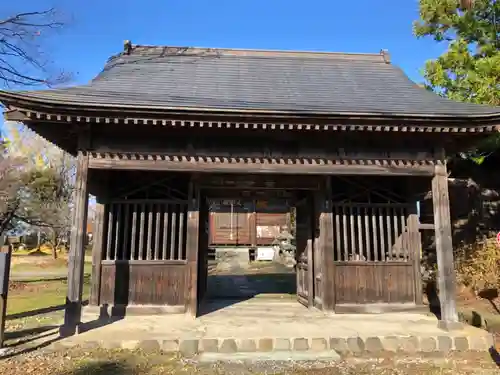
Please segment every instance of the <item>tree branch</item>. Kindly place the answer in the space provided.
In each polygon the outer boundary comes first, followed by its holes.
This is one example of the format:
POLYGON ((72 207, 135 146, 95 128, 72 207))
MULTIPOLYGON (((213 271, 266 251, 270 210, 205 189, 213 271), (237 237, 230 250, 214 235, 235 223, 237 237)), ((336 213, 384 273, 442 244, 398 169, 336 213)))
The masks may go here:
POLYGON ((44 37, 50 37, 51 32, 63 27, 64 23, 58 19, 54 7, 47 10, 19 13, 0 21, 0 81, 6 86, 22 86, 45 85, 50 86, 67 81, 68 76, 61 72, 53 72, 50 62, 43 58, 42 48, 40 44, 44 37))

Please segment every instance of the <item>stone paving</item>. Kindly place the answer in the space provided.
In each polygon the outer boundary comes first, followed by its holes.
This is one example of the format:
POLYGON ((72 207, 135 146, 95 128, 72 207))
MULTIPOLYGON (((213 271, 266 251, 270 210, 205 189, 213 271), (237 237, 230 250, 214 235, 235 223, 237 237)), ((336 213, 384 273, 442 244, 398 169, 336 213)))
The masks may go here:
POLYGON ((458 331, 446 332, 438 328, 437 319, 427 314, 405 313, 375 314, 346 314, 338 315, 304 307, 295 300, 295 275, 292 270, 275 263, 247 263, 231 258, 226 262, 218 262, 212 265, 208 282, 208 294, 211 300, 202 307, 200 317, 196 318, 182 314, 138 316, 128 316, 120 320, 101 319, 90 309, 84 310, 84 328, 94 328, 75 336, 58 341, 54 347, 74 346, 153 350, 162 350, 166 352, 179 352, 186 356, 207 355, 239 355, 324 356, 335 358, 351 355, 391 353, 438 353, 445 354, 451 351, 488 350, 493 343, 491 335, 482 330, 468 326, 458 331))
POLYGON ((281 264, 266 262, 236 263, 225 261, 217 264, 210 272, 207 288, 207 297, 210 299, 236 299, 240 298, 245 299, 251 297, 276 297, 276 295, 286 295, 293 296, 296 292, 296 276, 293 269, 288 268, 281 264))
MULTIPOLYGON (((447 353, 451 351, 488 350, 492 344, 492 337, 485 331, 467 326, 463 330, 446 332, 438 328, 436 318, 422 314, 400 313, 373 315, 345 314, 337 315, 306 308, 287 298, 276 300, 254 298, 243 301, 217 301, 208 306, 206 314, 197 319, 184 315, 132 316, 60 341, 55 346, 78 346, 154 350, 162 349, 167 352, 178 351, 187 356, 193 356, 199 353, 226 353, 300 351, 322 352, 329 351, 342 355, 390 352, 419 353, 447 353)), ((96 317, 86 313, 85 318, 87 322, 96 322, 96 317)))

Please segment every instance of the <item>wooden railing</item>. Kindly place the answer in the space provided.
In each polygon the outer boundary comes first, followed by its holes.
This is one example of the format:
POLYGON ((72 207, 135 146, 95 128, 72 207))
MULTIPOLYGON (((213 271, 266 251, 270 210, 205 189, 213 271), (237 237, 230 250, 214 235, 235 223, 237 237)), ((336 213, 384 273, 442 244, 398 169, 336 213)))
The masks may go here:
POLYGON ((187 201, 143 200, 131 200, 129 201, 113 202, 109 204, 105 214, 104 249, 103 260, 151 261, 156 260, 186 260, 187 201))
POLYGON ((356 203, 333 204, 334 245, 335 261, 340 262, 358 262, 362 261, 371 262, 407 261, 411 258, 408 244, 407 221, 410 205, 393 203, 384 204, 356 203))

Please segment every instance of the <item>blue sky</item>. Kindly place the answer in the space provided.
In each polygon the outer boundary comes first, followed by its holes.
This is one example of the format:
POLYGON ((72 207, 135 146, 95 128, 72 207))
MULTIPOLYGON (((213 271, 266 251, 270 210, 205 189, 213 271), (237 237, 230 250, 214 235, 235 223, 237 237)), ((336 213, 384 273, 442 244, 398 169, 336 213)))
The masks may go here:
POLYGON ((128 39, 137 44, 270 49, 285 49, 353 52, 379 52, 381 48, 389 49, 393 62, 401 67, 416 82, 422 81, 420 70, 426 60, 439 56, 445 46, 428 39, 417 40, 412 34, 412 22, 418 18, 418 2, 414 0, 364 0, 350 1, 328 0, 312 0, 306 1, 286 0, 141 0, 34 0, 10 1, 6 5, 4 0, 0 12, 0 17, 4 17, 10 13, 42 9, 53 6, 61 10, 70 21, 68 27, 47 44, 47 51, 58 67, 73 73, 75 83, 84 83, 94 77, 101 69, 109 56, 121 51, 124 39, 128 39))

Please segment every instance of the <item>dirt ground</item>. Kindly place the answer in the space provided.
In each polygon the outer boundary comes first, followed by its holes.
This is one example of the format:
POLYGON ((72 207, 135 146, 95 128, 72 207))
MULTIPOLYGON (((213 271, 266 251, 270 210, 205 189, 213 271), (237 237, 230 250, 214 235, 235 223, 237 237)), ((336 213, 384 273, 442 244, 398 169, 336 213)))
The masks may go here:
POLYGON ((148 353, 117 350, 86 350, 75 348, 64 352, 54 353, 34 352, 0 362, 0 374, 17 375, 33 374, 42 375, 128 375, 136 374, 147 375, 179 374, 234 375, 265 374, 315 375, 393 375, 422 375, 443 375, 448 374, 461 375, 498 374, 500 371, 497 365, 487 356, 461 356, 438 360, 401 358, 371 359, 358 358, 337 362, 304 362, 300 363, 260 362, 247 363, 241 362, 210 364, 199 363, 195 360, 187 360, 161 353, 148 353))
MULTIPOLYGON (((438 362, 421 359, 407 359, 403 358, 378 360, 358 359, 332 363, 319 362, 315 363, 238 363, 211 365, 187 361, 165 354, 122 351, 86 350, 76 348, 66 351, 51 353, 39 350, 9 358, 0 360, 0 374, 18 375, 25 374, 48 375, 89 375, 100 374, 123 375, 142 374, 146 375, 163 374, 258 374, 323 375, 358 374, 384 375, 397 374, 417 375, 424 374, 451 374, 462 375, 485 374, 500 374, 500 369, 494 361, 500 362, 500 358, 493 358, 487 353, 481 356, 477 356, 470 354, 458 355, 445 361, 438 362)), ((65 280, 34 280, 30 282, 11 282, 9 292, 8 315, 20 315, 24 312, 47 308, 62 303, 66 292, 65 280)), ((15 333, 45 327, 56 327, 62 319, 62 308, 56 311, 7 320, 7 330, 10 336, 15 333)), ((500 301, 498 297, 488 300, 477 296, 461 287, 457 299, 459 308, 500 316, 499 310, 500 301)), ((278 271, 256 263, 243 273, 254 280, 255 289, 259 291, 263 284, 269 284, 257 276, 278 271)), ((500 329, 497 335, 497 348, 500 352, 500 329)), ((280 273, 285 274, 290 273, 279 269, 280 273)), ((210 274, 221 276, 217 271, 210 274)), ((88 284, 84 293, 88 293, 88 284)), ((18 266, 23 266, 21 261, 18 266)), ((290 277, 289 284, 293 281, 290 277)))
POLYGON ((495 346, 498 351, 500 351, 500 298, 496 296, 498 294, 494 292, 492 298, 488 299, 478 296, 468 289, 464 287, 459 287, 457 293, 457 303, 459 311, 475 311, 487 317, 494 318, 496 324, 492 324, 488 329, 494 336, 495 340, 495 346))
POLYGON ((500 315, 500 298, 495 297, 490 300, 477 296, 470 290, 464 287, 458 288, 457 300, 458 306, 466 309, 482 311, 494 314, 500 315))

